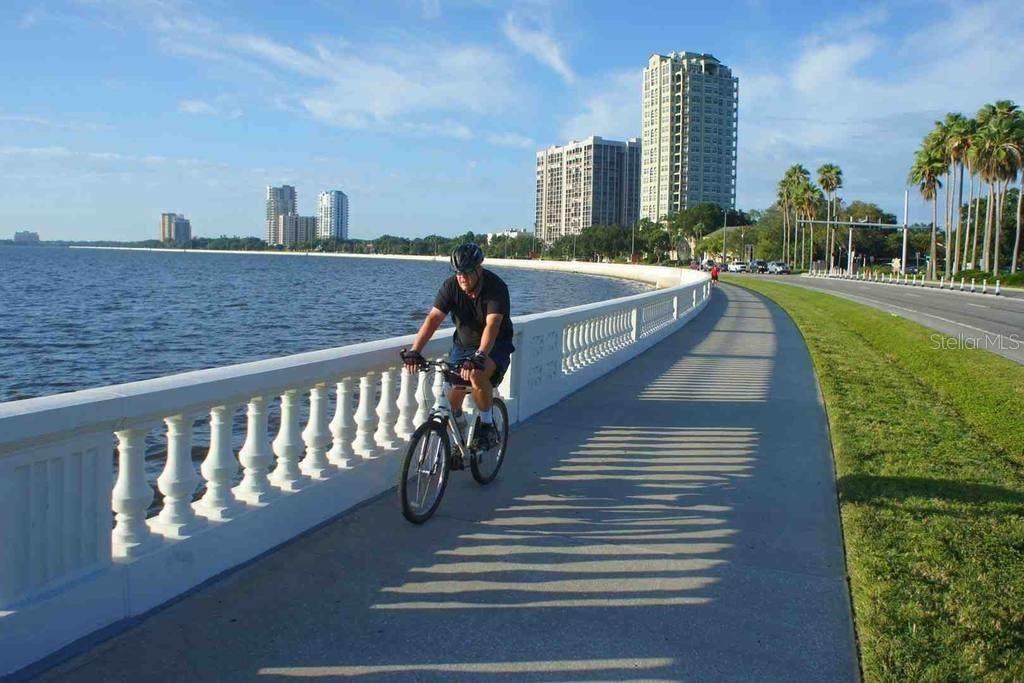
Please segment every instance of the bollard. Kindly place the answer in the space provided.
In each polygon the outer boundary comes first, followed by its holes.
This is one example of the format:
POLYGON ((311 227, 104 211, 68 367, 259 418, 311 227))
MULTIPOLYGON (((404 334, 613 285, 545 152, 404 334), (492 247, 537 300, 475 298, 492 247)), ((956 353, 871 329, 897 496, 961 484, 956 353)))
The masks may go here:
POLYGON ((964 291, 965 287, 965 279, 963 276, 961 279, 960 287, 960 291, 964 291))
POLYGON ((983 280, 982 294, 986 294, 987 292, 987 278, 983 280))
POLYGON ((975 282, 975 278, 972 278, 972 282, 970 290, 971 293, 974 293, 976 291, 975 282))
POLYGON ((940 276, 940 280, 939 287, 938 287, 940 290, 943 289, 944 283, 944 276, 940 276))
POLYGON ((1000 295, 1000 282, 997 278, 994 293, 996 296, 1000 295))

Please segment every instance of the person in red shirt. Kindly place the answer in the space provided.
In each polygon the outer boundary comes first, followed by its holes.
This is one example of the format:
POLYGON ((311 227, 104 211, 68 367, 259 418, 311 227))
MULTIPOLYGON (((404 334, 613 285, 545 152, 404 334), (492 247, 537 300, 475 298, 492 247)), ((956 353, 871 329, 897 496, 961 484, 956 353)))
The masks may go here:
POLYGON ((717 285, 719 273, 719 267, 715 264, 710 271, 712 283, 713 285, 717 285))

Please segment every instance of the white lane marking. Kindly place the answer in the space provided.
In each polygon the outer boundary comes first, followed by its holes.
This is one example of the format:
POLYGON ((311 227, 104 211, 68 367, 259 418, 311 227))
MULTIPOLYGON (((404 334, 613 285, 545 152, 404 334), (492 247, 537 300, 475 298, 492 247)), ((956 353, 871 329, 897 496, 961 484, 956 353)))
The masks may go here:
POLYGON ((989 308, 988 306, 967 302, 967 305, 971 306, 985 309, 989 308))
POLYGON ((909 293, 905 293, 904 295, 908 297, 921 298, 921 295, 909 293))
POLYGON ((847 294, 847 296, 878 304, 895 308, 909 312, 937 319, 945 322, 981 332, 987 335, 991 335, 1000 336, 1000 333, 994 332, 946 318, 932 314, 901 306, 887 302, 875 300, 865 297, 860 297, 856 295, 847 294))
MULTIPOLYGON (((981 289, 982 285, 978 283, 976 292, 971 292, 967 289, 960 291, 958 283, 954 289, 941 289, 929 286, 922 289, 930 293, 940 293, 957 294, 989 299, 1002 303, 1012 303, 1024 305, 1024 298, 1011 296, 996 296, 992 293, 982 294, 981 289)), ((811 278, 837 284, 843 283, 851 285, 882 285, 902 291, 906 294, 904 290, 914 286, 883 282, 845 280, 818 278, 811 278)), ((994 286, 990 284, 990 291, 994 286)), ((823 291, 832 291, 826 289, 823 291)), ((802 275, 798 277, 806 277, 802 275)))

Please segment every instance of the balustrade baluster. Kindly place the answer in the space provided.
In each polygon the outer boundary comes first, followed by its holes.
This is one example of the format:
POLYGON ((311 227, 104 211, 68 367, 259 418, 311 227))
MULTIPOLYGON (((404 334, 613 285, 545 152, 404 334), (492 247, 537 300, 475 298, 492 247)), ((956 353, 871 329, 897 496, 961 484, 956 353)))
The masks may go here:
POLYGON ((431 377, 428 373, 417 373, 418 384, 416 393, 418 406, 415 418, 416 425, 423 424, 428 418, 432 405, 432 394, 430 385, 431 377))
POLYGON ((146 513, 154 497, 153 492, 145 477, 145 429, 127 429, 115 433, 118 440, 118 479, 112 491, 112 507, 115 513, 116 523, 112 533, 112 555, 117 558, 135 558, 157 543, 157 539, 146 524, 146 513))
POLYGON ((327 455, 328 461, 337 468, 344 469, 352 467, 352 460, 355 454, 352 448, 352 441, 356 425, 352 413, 352 381, 350 377, 344 377, 336 383, 336 407, 334 416, 329 426, 333 441, 332 447, 327 455))
POLYGON ((367 459, 376 457, 378 450, 374 437, 377 424, 377 416, 375 412, 376 401, 375 382, 377 373, 369 372, 360 377, 359 400, 358 407, 355 415, 356 429, 356 437, 353 443, 353 451, 358 455, 367 459))
POLYGON ((300 471, 312 479, 327 479, 332 473, 332 468, 326 456, 326 452, 329 441, 330 434, 327 427, 327 389, 326 384, 317 384, 310 389, 310 407, 307 425, 301 434, 306 447, 306 454, 300 464, 300 471))
POLYGON ((411 437, 416 427, 415 419, 417 410, 416 387, 417 373, 411 373, 402 368, 398 370, 400 374, 400 388, 398 399, 399 416, 395 429, 398 438, 404 441, 411 437))
POLYGON ((377 407, 378 425, 374 435, 377 445, 383 449, 388 450, 396 447, 398 441, 395 428, 397 414, 394 380, 394 371, 389 368, 381 372, 381 387, 380 400, 377 407))
POLYGON ((270 477, 270 482, 282 491, 293 492, 300 490, 308 483, 299 468, 299 460, 303 453, 304 445, 300 437, 298 425, 299 415, 298 404, 299 390, 287 390, 281 396, 281 413, 279 431, 272 444, 273 450, 277 457, 277 465, 270 477))
POLYGON ((562 371, 566 373, 570 372, 569 354, 570 346, 571 324, 566 324, 562 331, 562 352, 561 356, 562 362, 562 371))
POLYGON ((163 471, 157 481, 158 487, 163 496, 163 508, 153 522, 153 530, 165 536, 176 538, 182 538, 195 532, 202 524, 192 507, 192 497, 200 480, 191 459, 191 435, 194 417, 184 415, 177 415, 165 418, 167 441, 167 458, 163 471))
POLYGON ((268 438, 268 417, 265 397, 252 397, 247 407, 247 428, 245 441, 239 453, 239 461, 243 467, 243 478, 240 484, 233 489, 236 498, 252 505, 263 505, 279 494, 270 484, 267 470, 274 460, 268 438))
POLYGON ((194 506, 197 513, 208 519, 220 521, 226 521, 236 516, 242 510, 242 506, 231 493, 231 483, 239 468, 231 447, 231 437, 233 408, 226 405, 210 408, 210 446, 200 470, 207 483, 206 493, 194 506))

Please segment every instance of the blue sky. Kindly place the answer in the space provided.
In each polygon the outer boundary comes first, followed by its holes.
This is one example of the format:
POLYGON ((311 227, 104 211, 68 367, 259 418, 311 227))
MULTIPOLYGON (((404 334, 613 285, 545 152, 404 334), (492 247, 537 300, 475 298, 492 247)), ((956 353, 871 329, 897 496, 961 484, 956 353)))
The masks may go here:
MULTIPOLYGON (((972 113, 987 101, 1006 97, 1024 105, 1024 4, 1017 2, 906 2, 814 4, 744 0, 709 3, 440 0, 261 2, 235 0, 3 0, 0 14, 0 237, 21 229, 38 230, 44 239, 143 239, 157 236, 161 211, 187 214, 197 235, 261 235, 266 184, 295 184, 301 213, 312 214, 318 191, 338 188, 350 195, 352 236, 445 234, 533 226, 535 150, 592 134, 619 139, 640 134, 640 75, 650 53, 687 50, 713 53, 740 77, 738 206, 745 209, 765 208, 773 199, 775 183, 787 165, 837 162, 847 177, 842 196, 872 201, 902 215, 904 181, 912 153, 934 120, 951 110, 972 113)), ((915 198, 910 219, 930 220, 930 210, 915 198)))

